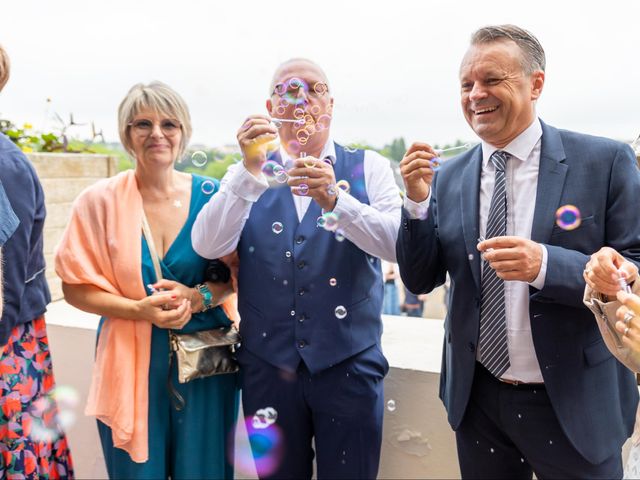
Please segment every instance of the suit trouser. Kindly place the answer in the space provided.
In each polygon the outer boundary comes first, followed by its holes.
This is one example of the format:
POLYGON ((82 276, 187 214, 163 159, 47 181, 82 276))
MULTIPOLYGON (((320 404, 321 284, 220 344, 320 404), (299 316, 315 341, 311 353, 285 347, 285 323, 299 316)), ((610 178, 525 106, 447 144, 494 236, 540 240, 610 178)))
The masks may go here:
POLYGON ((346 479, 375 478, 378 470, 382 436, 382 424, 384 409, 383 379, 388 370, 388 364, 379 347, 375 345, 330 368, 312 375, 302 361, 296 372, 286 372, 264 361, 244 348, 240 352, 242 398, 244 415, 250 419, 258 410, 271 407, 277 411, 276 424, 265 429, 254 429, 248 420, 249 437, 259 478, 288 478, 303 479, 312 477, 314 452, 311 445, 314 439, 318 479, 341 478, 346 479))
POLYGON ((610 479, 621 478, 623 472, 620 452, 597 465, 591 464, 578 453, 564 433, 554 411, 544 385, 527 384, 513 385, 501 382, 477 362, 470 400, 463 420, 456 433, 459 461, 462 475, 464 479, 479 478, 531 479, 533 471, 539 479, 557 478, 584 479, 595 478, 610 479))

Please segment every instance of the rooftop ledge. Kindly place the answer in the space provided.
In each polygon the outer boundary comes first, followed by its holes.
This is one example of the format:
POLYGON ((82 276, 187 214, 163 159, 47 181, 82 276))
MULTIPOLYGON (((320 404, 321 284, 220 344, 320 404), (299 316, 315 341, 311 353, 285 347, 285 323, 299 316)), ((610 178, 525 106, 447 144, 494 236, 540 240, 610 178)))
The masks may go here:
MULTIPOLYGON (((443 329, 443 320, 439 320, 411 317, 383 315, 384 332, 382 336, 383 351, 391 367, 434 373, 439 373, 442 353, 443 329)), ((59 300, 49 305, 46 317, 47 324, 68 327, 96 330, 99 322, 99 316, 84 312, 73 307, 63 300, 59 300)))

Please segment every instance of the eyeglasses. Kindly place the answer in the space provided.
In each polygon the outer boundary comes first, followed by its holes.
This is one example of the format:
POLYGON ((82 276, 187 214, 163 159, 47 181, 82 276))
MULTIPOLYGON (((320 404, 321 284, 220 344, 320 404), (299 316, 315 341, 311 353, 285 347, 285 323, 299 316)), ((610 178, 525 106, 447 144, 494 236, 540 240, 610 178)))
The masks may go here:
POLYGON ((300 92, 301 91, 310 98, 318 98, 329 92, 328 87, 326 83, 322 82, 315 82, 311 89, 305 81, 297 77, 293 77, 286 82, 281 82, 276 84, 271 95, 275 95, 289 99, 294 99, 298 97, 300 92))
MULTIPOLYGON (((134 134, 141 136, 149 136, 153 130, 154 124, 153 122, 147 119, 139 119, 141 120, 136 120, 128 124, 132 129, 134 134)), ((160 128, 163 134, 167 137, 172 137, 178 134, 181 130, 181 124, 177 120, 165 119, 160 122, 160 128)))

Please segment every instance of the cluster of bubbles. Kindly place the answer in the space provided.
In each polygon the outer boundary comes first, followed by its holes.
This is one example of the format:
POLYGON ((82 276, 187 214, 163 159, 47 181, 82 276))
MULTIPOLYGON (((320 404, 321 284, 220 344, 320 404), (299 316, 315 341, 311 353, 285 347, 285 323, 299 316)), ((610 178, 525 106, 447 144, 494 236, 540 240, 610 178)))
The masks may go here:
POLYGON ((339 217, 337 213, 332 211, 330 212, 326 212, 319 216, 317 220, 317 226, 331 232, 337 232, 339 225, 339 217))
POLYGON ((262 171, 268 179, 274 179, 277 183, 284 184, 288 180, 288 176, 287 172, 284 167, 275 161, 270 160, 265 162, 262 166, 262 171))
POLYGON ((579 227, 581 223, 581 215, 579 210, 576 206, 572 205, 564 205, 559 208, 556 212, 556 222, 557 226, 564 230, 573 230, 579 227))
MULTIPOLYGON (((255 427, 255 416, 246 418, 245 424, 248 435, 249 444, 240 443, 229 449, 228 460, 231 465, 235 465, 236 471, 242 478, 253 477, 257 471, 259 478, 270 476, 276 472, 281 462, 284 451, 282 431, 275 422, 265 426, 255 427)), ((229 445, 234 445, 233 430, 229 436, 229 445)), ((256 415, 261 412, 271 407, 257 411, 256 415)))
POLYGON ((269 427, 275 423, 277 419, 278 415, 277 411, 272 407, 265 407, 267 408, 257 410, 252 419, 252 424, 253 428, 258 429, 264 429, 269 427))
POLYGON ((59 438, 75 423, 76 417, 76 411, 79 401, 79 396, 76 390, 67 386, 60 385, 53 389, 49 394, 41 396, 31 403, 28 413, 31 418, 31 427, 28 434, 33 441, 40 442, 53 442, 59 438))
POLYGON ((332 116, 332 105, 327 105, 324 109, 316 103, 309 104, 308 99, 321 97, 328 93, 327 85, 322 82, 317 82, 311 87, 302 79, 294 77, 285 82, 278 83, 274 88, 274 92, 279 98, 275 108, 275 114, 281 117, 287 114, 288 107, 293 106, 293 119, 275 119, 274 124, 277 128, 281 128, 284 120, 288 121, 293 120, 292 124, 295 130, 296 141, 290 141, 287 150, 296 154, 309 141, 310 136, 329 128, 332 116))

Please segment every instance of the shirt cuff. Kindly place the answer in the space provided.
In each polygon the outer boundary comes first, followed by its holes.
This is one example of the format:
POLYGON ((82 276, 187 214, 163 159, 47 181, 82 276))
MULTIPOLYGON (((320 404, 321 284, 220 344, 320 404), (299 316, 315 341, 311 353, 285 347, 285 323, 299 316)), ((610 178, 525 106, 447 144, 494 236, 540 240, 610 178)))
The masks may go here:
POLYGON ((538 244, 542 251, 542 258, 540 270, 537 277, 531 282, 528 284, 530 285, 538 290, 542 290, 544 286, 546 278, 547 265, 548 259, 548 252, 546 248, 543 244, 538 244))
POLYGON ((405 195, 403 205, 409 216, 409 219, 426 219, 430 203, 431 195, 431 190, 428 196, 424 201, 417 203, 410 199, 405 195))
POLYGON ((242 162, 240 162, 237 167, 237 171, 229 181, 228 186, 235 195, 244 200, 251 202, 256 202, 259 198, 269 187, 268 181, 262 172, 256 177, 247 170, 242 162))
POLYGON ((341 228, 345 227, 352 223, 359 215, 363 204, 357 199, 344 191, 340 191, 333 212, 339 217, 341 228))

